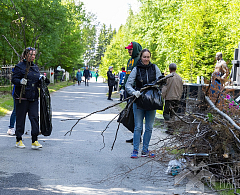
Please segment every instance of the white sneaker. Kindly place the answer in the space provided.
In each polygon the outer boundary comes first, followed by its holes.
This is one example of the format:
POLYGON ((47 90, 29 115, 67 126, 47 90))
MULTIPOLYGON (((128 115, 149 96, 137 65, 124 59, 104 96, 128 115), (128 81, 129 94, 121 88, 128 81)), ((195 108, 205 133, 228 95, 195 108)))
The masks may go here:
POLYGON ((7 134, 11 135, 15 135, 15 129, 13 128, 9 128, 7 132, 7 134))

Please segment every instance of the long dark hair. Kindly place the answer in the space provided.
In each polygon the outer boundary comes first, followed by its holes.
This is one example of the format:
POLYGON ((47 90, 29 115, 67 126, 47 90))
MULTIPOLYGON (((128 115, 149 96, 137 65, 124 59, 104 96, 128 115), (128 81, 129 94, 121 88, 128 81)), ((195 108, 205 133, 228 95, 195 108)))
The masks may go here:
POLYGON ((31 47, 28 47, 25 49, 24 50, 22 53, 22 57, 21 55, 22 59, 22 60, 26 58, 28 53, 31 51, 35 51, 35 48, 31 47))
POLYGON ((149 52, 150 54, 150 58, 151 56, 151 52, 147 49, 146 48, 144 49, 140 52, 140 58, 141 58, 144 52, 149 52))

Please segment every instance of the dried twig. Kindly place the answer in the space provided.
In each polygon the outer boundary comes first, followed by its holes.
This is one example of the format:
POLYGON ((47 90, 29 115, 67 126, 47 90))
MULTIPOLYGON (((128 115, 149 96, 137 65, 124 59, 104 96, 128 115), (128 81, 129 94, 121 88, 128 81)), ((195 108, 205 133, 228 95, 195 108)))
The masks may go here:
POLYGON ((2 35, 6 41, 7 41, 10 46, 14 51, 17 56, 21 59, 22 58, 21 55, 18 54, 18 53, 10 43, 7 38, 3 35, 2 35))
POLYGON ((131 96, 125 99, 124 100, 112 105, 100 110, 96 111, 93 112, 83 117, 76 119, 62 119, 61 121, 73 120, 77 120, 77 121, 72 127, 64 136, 66 136, 69 132, 71 136, 71 133, 74 127, 78 124, 80 120, 84 119, 94 114, 108 110, 108 109, 120 104, 123 103, 123 102, 128 100, 132 98, 133 97, 135 96, 131 96))
MULTIPOLYGON (((134 98, 134 99, 131 104, 135 102, 136 98, 133 94, 132 96, 129 97, 120 102, 107 107, 101 110, 95 111, 83 117, 76 119, 62 119, 61 121, 73 120, 77 120, 77 121, 72 127, 64 136, 65 136, 69 133, 70 136, 73 129, 79 122, 79 121, 92 115, 96 113, 102 112, 107 110, 108 109, 120 104, 123 102, 128 100, 134 98)), ((153 85, 149 85, 141 89, 140 92, 144 92, 143 91, 148 89, 151 88, 155 87, 159 87, 158 84, 162 84, 160 83, 168 79, 169 78, 174 76, 174 74, 170 74, 165 77, 160 79, 153 85)))

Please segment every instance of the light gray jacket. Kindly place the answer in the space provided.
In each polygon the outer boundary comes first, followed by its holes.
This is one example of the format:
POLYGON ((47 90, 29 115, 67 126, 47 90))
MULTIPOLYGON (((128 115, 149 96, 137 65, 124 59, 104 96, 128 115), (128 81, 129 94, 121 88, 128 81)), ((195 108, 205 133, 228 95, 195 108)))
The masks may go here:
MULTIPOLYGON (((132 94, 135 90, 136 91, 133 87, 136 77, 137 73, 137 67, 134 67, 129 76, 127 80, 127 82, 125 86, 125 89, 129 95, 134 95, 132 94)), ((155 64, 156 75, 156 79, 160 77, 162 75, 160 70, 155 64)))

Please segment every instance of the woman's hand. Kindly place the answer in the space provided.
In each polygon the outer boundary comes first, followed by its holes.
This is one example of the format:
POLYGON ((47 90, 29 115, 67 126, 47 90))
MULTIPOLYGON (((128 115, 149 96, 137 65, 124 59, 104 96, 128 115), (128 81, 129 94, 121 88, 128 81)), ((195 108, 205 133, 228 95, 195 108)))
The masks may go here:
POLYGON ((25 85, 27 84, 27 79, 23 78, 20 80, 20 84, 25 85))
POLYGON ((141 95, 140 91, 135 91, 132 93, 135 97, 139 98, 141 95))

